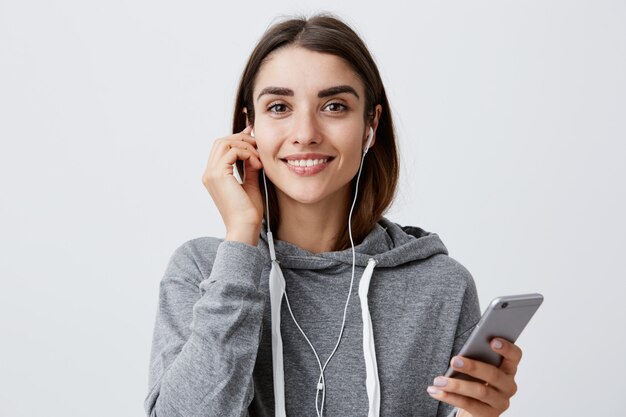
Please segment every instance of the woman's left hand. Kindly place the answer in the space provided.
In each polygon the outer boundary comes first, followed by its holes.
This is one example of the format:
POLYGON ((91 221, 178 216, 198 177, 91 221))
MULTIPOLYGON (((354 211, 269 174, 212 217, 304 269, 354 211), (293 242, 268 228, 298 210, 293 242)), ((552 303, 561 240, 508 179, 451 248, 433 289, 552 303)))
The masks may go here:
POLYGON ((427 391, 434 398, 460 408, 462 417, 497 417, 509 407, 510 399, 517 391, 517 386, 514 379, 522 354, 522 350, 514 344, 502 339, 494 338, 490 344, 493 350, 504 357, 499 367, 494 366, 483 362, 459 356, 452 357, 451 366, 457 371, 475 377, 487 383, 468 381, 440 376, 434 379, 434 386, 429 386, 427 391))

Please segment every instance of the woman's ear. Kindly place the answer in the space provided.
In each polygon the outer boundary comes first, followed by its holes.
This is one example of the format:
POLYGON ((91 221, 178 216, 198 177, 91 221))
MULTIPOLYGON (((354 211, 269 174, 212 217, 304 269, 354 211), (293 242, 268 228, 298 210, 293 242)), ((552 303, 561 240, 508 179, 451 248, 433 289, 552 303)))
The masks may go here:
MULTIPOLYGON (((368 126, 367 130, 367 134, 369 134, 369 127, 373 128, 374 133, 369 146, 370 149, 374 144, 376 139, 376 132, 382 111, 382 105, 378 103, 375 107, 373 114, 370 120, 370 126, 368 126)), ((367 135, 365 140, 367 141, 367 135)))
POLYGON ((253 107, 247 108, 249 107, 243 107, 242 112, 245 114, 246 126, 250 125, 254 125, 254 121, 255 117, 254 109, 253 107))
POLYGON ((250 124, 248 116, 247 108, 245 107, 244 106, 243 110, 242 110, 245 115, 246 121, 246 126, 248 126, 250 124))

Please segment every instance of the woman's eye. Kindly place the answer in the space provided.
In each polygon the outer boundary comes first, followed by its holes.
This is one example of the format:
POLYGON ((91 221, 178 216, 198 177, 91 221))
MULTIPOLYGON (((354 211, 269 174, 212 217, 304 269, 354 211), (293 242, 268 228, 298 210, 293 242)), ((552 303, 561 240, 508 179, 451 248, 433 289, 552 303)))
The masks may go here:
POLYGON ((270 105, 268 108, 269 111, 273 113, 281 113, 285 111, 286 111, 286 106, 285 104, 275 103, 277 104, 270 105))
POLYGON ((329 104, 325 107, 330 111, 333 112, 337 112, 344 111, 348 108, 344 104, 336 102, 334 102, 329 104))

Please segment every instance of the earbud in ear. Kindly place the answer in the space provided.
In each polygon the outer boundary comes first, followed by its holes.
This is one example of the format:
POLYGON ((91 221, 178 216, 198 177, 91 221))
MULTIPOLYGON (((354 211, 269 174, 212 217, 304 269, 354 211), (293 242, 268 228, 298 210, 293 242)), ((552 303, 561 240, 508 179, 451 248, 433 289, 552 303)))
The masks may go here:
POLYGON ((367 153, 368 149, 369 149, 373 138, 374 132, 372 127, 370 126, 367 142, 366 146, 363 151, 364 154, 367 153))

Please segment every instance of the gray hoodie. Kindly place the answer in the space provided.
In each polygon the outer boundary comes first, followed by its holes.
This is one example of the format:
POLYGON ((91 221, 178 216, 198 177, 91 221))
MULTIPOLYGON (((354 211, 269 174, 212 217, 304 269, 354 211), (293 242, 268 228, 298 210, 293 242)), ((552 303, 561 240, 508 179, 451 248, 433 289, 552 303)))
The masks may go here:
MULTIPOLYGON (((263 228, 258 246, 208 237, 195 238, 177 248, 170 259, 161 283, 149 367, 149 391, 144 404, 147 416, 274 416, 272 361, 271 318, 268 284, 270 257, 266 234, 263 228)), ((439 236, 416 227, 404 227, 383 218, 357 247, 355 277, 340 345, 325 370, 326 392, 324 406, 324 416, 368 416, 363 340, 363 320, 358 294, 358 281, 371 257, 377 261, 369 286, 368 303, 372 323, 380 390, 380 416, 446 417, 453 407, 430 398, 426 391, 435 376, 442 375, 481 316, 474 280, 466 268, 449 256, 439 236)), ((275 240, 275 252, 284 276, 291 309, 298 323, 316 349, 323 364, 337 344, 352 273, 352 249, 314 254, 287 242, 275 240)), ((317 384, 320 371, 315 356, 283 303, 281 313, 286 411, 288 416, 315 416, 317 384)))

